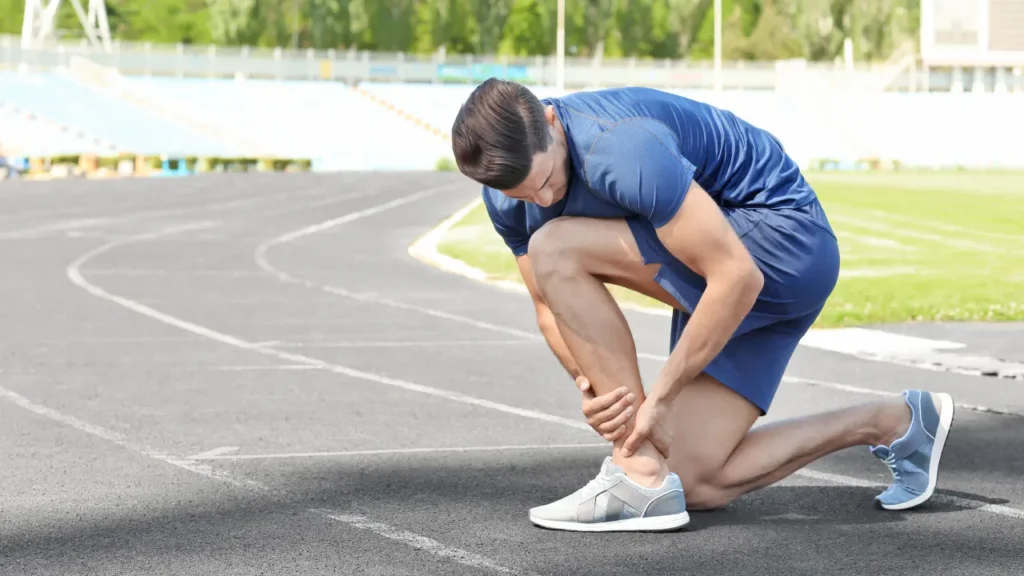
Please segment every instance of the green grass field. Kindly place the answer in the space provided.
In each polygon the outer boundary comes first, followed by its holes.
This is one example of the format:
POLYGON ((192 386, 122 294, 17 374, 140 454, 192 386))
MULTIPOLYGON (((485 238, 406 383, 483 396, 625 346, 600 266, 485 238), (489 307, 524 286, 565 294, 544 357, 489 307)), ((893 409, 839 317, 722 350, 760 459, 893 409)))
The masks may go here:
MULTIPOLYGON (((999 321, 1024 319, 1024 174, 989 172, 881 172, 877 173, 811 173, 807 175, 819 195, 840 241, 843 262, 840 280, 817 324, 821 328, 885 322, 951 320, 999 321)), ((520 281, 512 255, 493 230, 482 204, 454 226, 438 246, 441 252, 487 272, 496 279, 520 281)), ((643 306, 664 307, 658 303, 627 290, 611 287, 617 299, 643 306)))

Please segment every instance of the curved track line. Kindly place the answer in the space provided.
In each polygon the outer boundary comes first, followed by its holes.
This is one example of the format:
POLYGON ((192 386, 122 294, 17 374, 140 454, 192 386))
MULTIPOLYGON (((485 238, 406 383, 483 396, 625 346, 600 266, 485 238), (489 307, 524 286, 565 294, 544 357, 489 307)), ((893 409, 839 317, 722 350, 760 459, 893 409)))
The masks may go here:
MULTIPOLYGON (((128 298, 111 293, 84 278, 81 272, 82 266, 94 258, 121 246, 158 237, 169 232, 163 231, 135 236, 106 243, 84 254, 70 264, 66 270, 67 277, 75 285, 96 297, 114 303, 147 317, 205 338, 238 348, 348 376, 354 378, 380 384, 524 417, 563 425, 582 430, 591 431, 590 427, 583 422, 483 399, 452 391, 432 387, 351 368, 299 354, 288 352, 221 332, 174 316, 128 298)), ((411 202, 428 195, 423 192, 342 217, 351 221, 411 202)))
MULTIPOLYGON (((257 247, 254 257, 259 267, 284 282, 295 284, 364 302, 392 307, 464 324, 487 330, 516 336, 533 341, 545 341, 542 335, 443 311, 402 302, 374 295, 356 293, 336 286, 324 284, 292 275, 273 266, 267 258, 267 253, 271 247, 326 230, 351 220, 351 214, 298 229, 264 242, 257 247)), ((473 200, 415 241, 409 250, 411 256, 429 265, 440 264, 443 271, 450 272, 507 290, 526 293, 526 289, 514 283, 488 280, 485 273, 458 261, 462 266, 447 267, 449 258, 436 251, 437 241, 451 226, 479 204, 480 200, 473 200)), ((783 376, 783 382, 816 386, 858 394, 894 396, 899 394, 884 391, 822 380, 783 376)), ((1003 415, 1019 415, 1013 412, 970 404, 956 403, 957 407, 973 411, 1003 415)), ((668 356, 638 351, 637 358, 658 362, 667 362, 668 356)), ((650 309, 641 311, 654 315, 662 315, 661 311, 650 309)))
POLYGON ((299 238, 327 230, 350 221, 410 202, 434 193, 446 187, 427 190, 365 211, 347 215, 295 230, 261 243, 254 252, 254 260, 260 268, 283 282, 295 284, 364 302, 383 305, 395 308, 417 312, 426 315, 462 323, 479 328, 516 336, 530 340, 543 339, 536 334, 434 309, 409 304, 379 296, 355 293, 336 286, 323 284, 294 276, 273 266, 267 257, 267 253, 271 247, 287 243, 299 238))
MULTIPOLYGON (((130 299, 109 292, 85 279, 81 273, 81 267, 92 259, 120 246, 198 227, 209 227, 209 223, 193 223, 133 237, 111 241, 85 253, 68 265, 65 273, 71 282, 96 297, 116 304, 150 318, 208 339, 241 349, 252 351, 360 379, 507 413, 587 431, 592 429, 585 423, 532 410, 519 408, 458 393, 353 369, 307 356, 286 352, 202 326, 163 312, 130 299)), ((936 493, 933 500, 963 508, 974 509, 1017 519, 1024 519, 1024 510, 1000 505, 994 505, 959 497, 936 493)), ((851 486, 865 486, 868 481, 854 477, 802 469, 793 475, 851 486)), ((428 190, 335 219, 351 221, 411 202, 428 195, 428 190)), ((195 463, 185 460, 162 458, 166 461, 177 466, 195 463)), ((15 394, 8 392, 7 397, 21 404, 26 404, 15 394)), ((287 236, 293 239, 314 232, 302 233, 298 231, 287 236)), ((228 476, 223 479, 236 484, 240 481, 228 476)), ((215 477, 211 472, 192 470, 211 477, 215 477)), ((64 418, 65 423, 84 429, 64 418)), ((252 488, 263 486, 254 482, 252 488)), ((110 439, 128 446, 118 439, 110 439)), ((316 230, 326 229, 321 225, 316 230)))

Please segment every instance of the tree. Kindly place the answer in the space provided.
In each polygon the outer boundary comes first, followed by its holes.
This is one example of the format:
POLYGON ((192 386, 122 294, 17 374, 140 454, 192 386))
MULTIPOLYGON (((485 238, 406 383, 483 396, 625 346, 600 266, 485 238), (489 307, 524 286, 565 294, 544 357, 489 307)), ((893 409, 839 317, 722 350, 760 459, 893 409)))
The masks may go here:
POLYGON ((511 10, 502 31, 502 39, 499 44, 498 53, 509 56, 525 56, 545 54, 550 54, 551 35, 547 33, 545 18, 538 0, 514 0, 511 10))

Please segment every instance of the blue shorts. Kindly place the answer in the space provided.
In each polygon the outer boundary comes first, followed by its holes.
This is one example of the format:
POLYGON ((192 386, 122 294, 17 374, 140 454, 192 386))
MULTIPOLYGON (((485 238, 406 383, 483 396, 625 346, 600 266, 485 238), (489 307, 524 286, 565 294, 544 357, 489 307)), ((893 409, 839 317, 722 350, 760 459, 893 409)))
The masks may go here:
MULTIPOLYGON (((705 372, 751 402, 766 414, 772 402, 790 359, 800 340, 816 320, 838 279, 840 258, 837 240, 819 202, 815 200, 809 205, 796 208, 722 208, 724 214, 751 254, 764 276, 764 286, 756 303, 722 351, 706 367, 705 372)), ((655 280, 689 311, 693 311, 706 286, 705 280, 670 254, 660 241, 650 221, 633 216, 627 220, 645 262, 661 264, 655 280)), ((689 312, 675 310, 672 319, 669 350, 674 349, 689 318, 689 312)))

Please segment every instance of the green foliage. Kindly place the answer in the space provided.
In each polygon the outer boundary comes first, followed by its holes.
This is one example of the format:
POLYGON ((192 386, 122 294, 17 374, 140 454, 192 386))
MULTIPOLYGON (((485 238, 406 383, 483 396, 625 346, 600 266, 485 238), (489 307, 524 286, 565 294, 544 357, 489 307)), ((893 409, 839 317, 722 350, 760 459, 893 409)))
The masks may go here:
POLYGON ((457 171, 458 169, 454 159, 449 157, 442 157, 436 162, 435 167, 435 171, 450 172, 457 171))
MULTIPOLYGON (((556 0, 107 0, 108 14, 113 34, 119 39, 159 43, 214 44, 236 46, 371 50, 430 54, 442 48, 449 54, 500 54, 515 58, 552 54, 555 48, 556 0)), ((844 38, 852 39, 857 60, 884 60, 902 44, 917 38, 920 16, 920 0, 723 0, 723 55, 725 59, 763 60, 797 57, 828 61, 841 56, 844 38)), ((566 46, 567 56, 711 59, 714 46, 714 0, 566 0, 566 46)), ((24 0, 0 0, 0 32, 19 35, 24 0)), ((81 38, 81 28, 70 2, 63 2, 58 17, 59 35, 81 38)))

